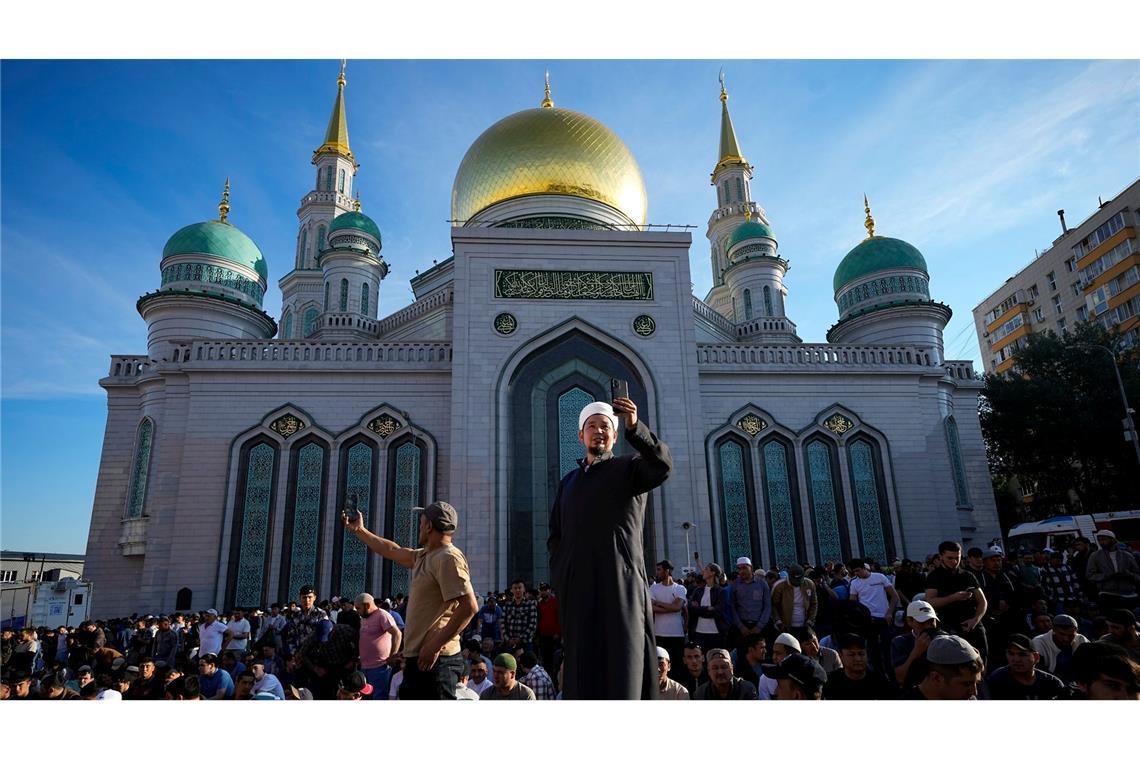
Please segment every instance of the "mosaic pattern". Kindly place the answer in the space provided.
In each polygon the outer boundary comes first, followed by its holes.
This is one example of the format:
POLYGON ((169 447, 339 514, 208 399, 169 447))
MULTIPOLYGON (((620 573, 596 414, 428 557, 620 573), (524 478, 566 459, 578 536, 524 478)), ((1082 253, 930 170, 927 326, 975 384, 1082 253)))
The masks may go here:
POLYGON ((369 287, 368 283, 363 283, 361 287, 361 299, 360 314, 368 316, 370 295, 369 292, 369 287))
MULTIPOLYGON (((361 442, 354 445, 348 450, 345 489, 345 503, 354 496, 365 526, 371 525, 370 519, 373 472, 373 449, 368 443, 361 442)), ((340 596, 354 596, 366 591, 368 549, 358 538, 346 532, 342 532, 343 538, 339 592, 340 596)))
POLYGON ((773 306, 770 286, 764 286, 763 291, 764 304, 765 312, 765 316, 772 317, 773 315, 773 306))
POLYGON ((608 230, 613 228, 597 222, 571 217, 543 216, 510 221, 497 224, 493 226, 505 228, 521 228, 563 230, 608 230))
POLYGON ((750 254, 757 254, 761 256, 775 256, 775 249, 771 244, 757 243, 753 243, 744 246, 734 252, 731 258, 733 263, 738 263, 747 258, 751 258, 750 254))
POLYGON ((753 307, 751 293, 750 289, 745 289, 743 292, 744 308, 746 321, 753 319, 753 307))
POLYGON ((647 315, 640 315, 633 321, 633 328, 636 333, 643 337, 649 337, 655 332, 656 328, 655 322, 651 316, 647 315))
POLYGON ((317 244, 317 249, 318 253, 326 249, 326 228, 323 226, 318 227, 317 244))
POLYGON ((864 441, 856 441, 849 448, 856 502, 856 506, 863 556, 885 563, 887 559, 885 536, 883 528, 874 458, 871 445, 864 441))
POLYGON ((136 439, 135 457, 131 473, 127 514, 127 518, 137 518, 142 516, 144 512, 146 490, 153 439, 154 424, 150 418, 145 418, 139 426, 136 439))
POLYGON ((821 441, 814 441, 808 444, 806 452, 811 499, 817 563, 832 561, 844 561, 842 542, 840 531, 829 447, 821 441))
POLYGON ((237 567, 235 571, 236 585, 233 606, 246 607, 261 607, 269 532, 269 516, 273 484, 273 472, 276 454, 275 448, 266 443, 260 443, 248 451, 247 472, 242 510, 242 523, 237 567))
POLYGON ((330 283, 326 281, 324 284, 324 311, 327 312, 330 310, 330 283))
POLYGON ((302 429, 306 426, 305 422, 291 413, 288 413, 274 420, 269 427, 284 438, 288 438, 302 429))
POLYGON ((749 413, 743 417, 736 423, 739 428, 752 436, 756 435, 767 427, 768 423, 762 418, 755 414, 749 413))
POLYGON ((181 263, 163 268, 161 277, 162 286, 177 282, 197 282, 216 285, 238 291, 251 298, 260 306, 265 291, 260 283, 225 267, 215 265, 203 264, 181 263))
POLYGON ((503 335, 510 335, 518 328, 518 321, 512 314, 504 312, 496 316, 494 322, 494 329, 499 333, 503 335))
POLYGON ((558 442, 559 460, 559 480, 577 467, 577 460, 584 456, 583 446, 578 437, 578 421, 579 415, 584 407, 595 400, 593 396, 580 388, 572 388, 561 395, 558 400, 559 436, 558 442))
POLYGON ((298 268, 304 268, 307 264, 308 240, 308 230, 307 227, 302 230, 299 252, 298 263, 298 268))
POLYGON ((319 311, 314 308, 308 310, 304 313, 303 324, 303 337, 308 338, 315 332, 317 319, 319 318, 319 311))
POLYGON ((346 312, 348 309, 348 280, 342 278, 340 285, 339 308, 339 312, 346 312))
POLYGON ((930 299, 927 279, 916 275, 894 275, 878 278, 861 284, 849 290, 839 297, 837 304, 841 313, 845 313, 865 301, 888 295, 913 295, 921 296, 926 300, 930 299))
POLYGON ((853 428, 855 424, 854 421, 842 414, 837 412, 823 422, 823 426, 838 436, 841 436, 853 428))
POLYGON ((653 300, 653 273, 623 272, 495 270, 495 297, 506 299, 522 298, 580 300, 653 300))
POLYGON ((951 416, 944 419, 944 428, 952 466, 956 497, 956 504, 960 506, 970 505, 969 494, 960 447, 959 435, 956 420, 951 416))
POLYGON ((293 314, 288 312, 283 322, 283 326, 281 336, 284 339, 289 339, 293 337, 293 314))
POLYGON ((787 462, 787 452, 784 446, 777 442, 772 441, 763 446, 763 461, 765 466, 768 515, 773 543, 775 563, 781 568, 798 561, 798 552, 794 519, 794 513, 787 462))
POLYGON ((368 422, 368 428, 377 434, 382 438, 387 438, 394 432, 402 427, 402 423, 386 413, 385 413, 368 422))
POLYGON ((286 598, 295 599, 302 585, 315 583, 317 575, 317 549, 321 528, 322 486, 324 462, 324 449, 316 443, 309 443, 302 447, 298 454, 293 512, 292 541, 286 598))
POLYGON ((721 475, 723 519, 726 527, 728 543, 728 557, 752 556, 751 523, 747 498, 743 447, 735 441, 726 441, 719 446, 719 455, 721 475))
MULTIPOLYGON (((398 447, 396 454, 393 514, 394 540, 402 546, 414 546, 418 544, 418 521, 413 520, 412 509, 420 505, 421 465, 421 450, 414 442, 410 441, 398 447)), ((409 569, 393 563, 390 594, 407 593, 409 586, 409 569)))

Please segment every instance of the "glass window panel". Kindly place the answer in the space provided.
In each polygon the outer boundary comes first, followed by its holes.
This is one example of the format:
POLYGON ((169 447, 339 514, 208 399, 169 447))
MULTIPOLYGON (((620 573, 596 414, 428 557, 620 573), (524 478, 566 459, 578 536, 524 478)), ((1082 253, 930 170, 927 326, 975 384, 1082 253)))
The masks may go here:
POLYGON ((299 450, 297 463, 288 586, 283 596, 289 599, 296 599, 301 585, 315 584, 317 572, 317 550, 321 527, 322 486, 324 462, 324 449, 316 443, 308 443, 299 450))
MULTIPOLYGON (((396 452, 394 501, 393 510, 394 540, 404 546, 416 546, 418 535, 418 520, 413 524, 412 508, 420 506, 421 468, 421 450, 414 442, 410 441, 400 446, 396 452), (417 533, 413 535, 413 525, 415 525, 417 533)), ((392 568, 392 582, 390 594, 407 593, 409 585, 409 574, 408 569, 393 563, 392 568)))
POLYGON ((149 467, 153 438, 153 422, 147 417, 139 426, 136 439, 135 459, 133 464, 129 491, 128 518, 137 518, 143 516, 149 467))
MULTIPOLYGON (((369 443, 359 442, 348 449, 345 488, 345 502, 354 495, 357 507, 362 514, 363 524, 369 527, 372 498, 373 462, 373 448, 369 443)), ((347 532, 343 534, 339 595, 353 597, 366 591, 368 549, 358 538, 347 532)))
POLYGON ((794 517, 794 510, 790 487, 786 447, 775 441, 771 441, 763 446, 763 458, 765 473, 768 516, 774 548, 774 561, 778 567, 784 568, 788 564, 800 561, 798 555, 794 517))
POLYGON ((864 441, 855 441, 849 448, 856 503, 859 532, 864 556, 882 562, 886 562, 886 544, 881 515, 876 467, 871 445, 864 441))
POLYGON ((751 523, 746 488, 743 447, 735 441, 730 440, 719 445, 719 453, 722 493, 722 511, 727 533, 728 547, 728 557, 752 556, 751 523))
POLYGON ((835 498, 836 490, 834 486, 830 449, 828 445, 818 440, 808 444, 807 453, 814 531, 817 557, 816 562, 841 561, 845 559, 838 515, 838 506, 835 498))
POLYGON ((276 453, 275 449, 267 443, 261 443, 251 448, 248 453, 245 488, 241 523, 240 544, 236 574, 234 605, 241 607, 257 607, 263 604, 262 594, 269 535, 269 516, 273 485, 273 472, 276 453))

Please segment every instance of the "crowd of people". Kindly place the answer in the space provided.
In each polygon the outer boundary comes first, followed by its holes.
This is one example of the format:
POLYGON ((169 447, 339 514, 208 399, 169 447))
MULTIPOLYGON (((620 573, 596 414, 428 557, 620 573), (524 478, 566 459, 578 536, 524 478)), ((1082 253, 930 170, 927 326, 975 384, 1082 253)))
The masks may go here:
MULTIPOLYGON (((886 565, 863 559, 756 571, 749 557, 739 557, 730 576, 714 563, 676 579, 670 562, 660 560, 649 592, 657 657, 659 698, 707 700, 784 699, 1137 699, 1140 691, 1140 639, 1135 622, 1140 573, 1135 555, 1108 531, 1100 531, 1096 550, 1080 539, 1067 552, 1029 551, 1008 557, 998 546, 961 552, 960 545, 947 541, 922 563, 902 559, 886 565)), ((409 597, 376 600, 369 594, 318 601, 314 588, 305 585, 295 601, 259 609, 85 621, 78 628, 3 630, 3 699, 398 700, 407 666, 402 653, 409 597)), ((544 700, 561 698, 562 631, 557 598, 546 583, 533 587, 518 579, 506 591, 487 593, 460 634, 456 699, 544 700)))

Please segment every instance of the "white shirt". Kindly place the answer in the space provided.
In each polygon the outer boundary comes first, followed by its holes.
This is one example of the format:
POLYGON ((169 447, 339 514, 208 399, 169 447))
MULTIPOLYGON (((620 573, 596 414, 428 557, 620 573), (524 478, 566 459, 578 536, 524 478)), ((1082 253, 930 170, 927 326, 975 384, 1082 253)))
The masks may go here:
POLYGON ((890 584, 882 573, 871 572, 868 578, 853 577, 850 583, 850 598, 857 601, 869 610, 872 617, 881 619, 887 617, 889 606, 889 601, 886 589, 890 584))
POLYGON ((220 654, 224 634, 227 630, 227 626, 216 620, 208 626, 203 622, 198 625, 199 641, 199 656, 207 653, 220 654))
POLYGON ((480 694, 461 684, 457 684, 455 691, 457 701, 458 700, 473 701, 479 701, 480 697, 480 694))
POLYGON ((478 695, 480 695, 489 688, 493 687, 493 679, 487 676, 481 683, 477 683, 470 679, 468 680, 467 687, 478 695))
POLYGON ((791 627, 799 627, 804 625, 805 621, 804 590, 802 586, 792 586, 792 601, 793 599, 791 627))
MULTIPOLYGON (((654 630, 656 636, 669 637, 684 637, 685 633, 681 611, 669 613, 654 612, 654 630)), ((675 582, 668 585, 656 582, 650 587, 650 596, 653 601, 663 604, 670 604, 679 598, 682 602, 682 608, 686 598, 684 586, 675 582)))
MULTIPOLYGON (((715 634, 719 633, 716 624, 715 619, 711 617, 699 617, 695 629, 695 633, 708 634, 715 634)), ((701 606, 707 607, 711 606, 711 588, 707 586, 703 589, 703 594, 700 603, 701 606)))
POLYGON ((240 621, 232 620, 225 626, 231 635, 231 640, 227 647, 228 650, 245 651, 248 645, 249 641, 248 635, 252 629, 248 620, 244 618, 240 621), (246 634, 245 638, 237 639, 236 634, 246 634))
POLYGON ((778 681, 762 674, 759 678, 758 693, 757 700, 772 700, 775 698, 778 681))

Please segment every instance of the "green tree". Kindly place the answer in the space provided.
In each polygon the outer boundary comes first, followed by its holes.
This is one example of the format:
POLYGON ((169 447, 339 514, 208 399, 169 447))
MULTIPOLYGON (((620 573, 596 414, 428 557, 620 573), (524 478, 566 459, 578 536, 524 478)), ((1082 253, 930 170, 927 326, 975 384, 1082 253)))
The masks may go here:
POLYGON ((1029 336, 1028 345, 1016 354, 1016 369, 1003 375, 987 375, 980 404, 981 424, 995 487, 1015 477, 1032 501, 1019 506, 999 492, 998 502, 1004 528, 1019 520, 1042 519, 1051 515, 1136 508, 1139 494, 1140 472, 1132 444, 1124 439, 1122 401, 1108 353, 1088 345, 1103 346, 1114 353, 1131 406, 1140 400, 1140 349, 1122 349, 1120 335, 1094 324, 1081 323, 1061 337, 1050 331, 1029 336))

